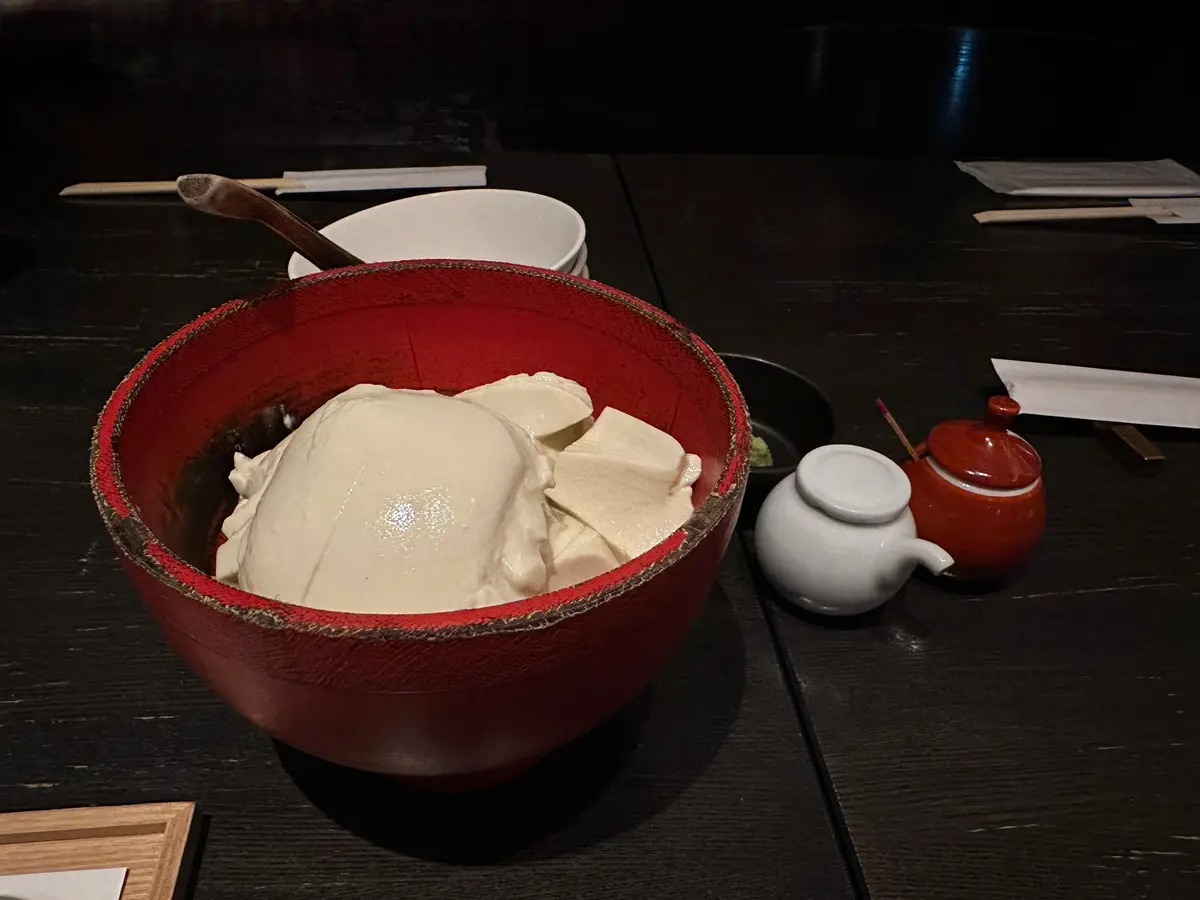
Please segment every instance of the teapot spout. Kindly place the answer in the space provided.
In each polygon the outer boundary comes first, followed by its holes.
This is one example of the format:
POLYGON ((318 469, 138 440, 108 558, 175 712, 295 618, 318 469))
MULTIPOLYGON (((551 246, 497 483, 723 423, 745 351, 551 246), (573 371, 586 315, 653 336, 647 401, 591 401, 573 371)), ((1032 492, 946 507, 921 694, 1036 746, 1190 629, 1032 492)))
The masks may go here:
POLYGON ((932 542, 915 538, 907 538, 889 542, 885 549, 894 568, 909 573, 919 564, 938 576, 954 564, 953 558, 944 550, 932 542))

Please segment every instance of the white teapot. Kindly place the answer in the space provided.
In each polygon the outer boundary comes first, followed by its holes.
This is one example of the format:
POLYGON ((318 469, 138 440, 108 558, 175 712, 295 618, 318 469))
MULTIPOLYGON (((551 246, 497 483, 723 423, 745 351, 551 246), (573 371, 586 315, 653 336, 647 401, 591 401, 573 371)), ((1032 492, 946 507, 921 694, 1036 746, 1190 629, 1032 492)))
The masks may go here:
POLYGON ((915 522, 908 508, 911 490, 907 476, 897 464, 875 451, 853 445, 835 444, 812 449, 800 462, 794 475, 777 484, 762 505, 755 527, 755 544, 758 562, 767 578, 780 594, 810 611, 831 615, 854 615, 883 604, 900 589, 919 563, 937 575, 953 565, 953 558, 936 544, 916 538, 915 522))

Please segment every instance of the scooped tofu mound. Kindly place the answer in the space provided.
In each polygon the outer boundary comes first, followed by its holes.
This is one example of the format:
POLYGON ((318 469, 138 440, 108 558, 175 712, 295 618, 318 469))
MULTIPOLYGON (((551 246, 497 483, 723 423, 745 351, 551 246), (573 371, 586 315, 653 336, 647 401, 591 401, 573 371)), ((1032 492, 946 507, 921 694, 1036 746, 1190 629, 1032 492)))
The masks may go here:
POLYGON ((217 550, 215 577, 228 584, 285 603, 341 612, 422 613, 492 606, 575 585, 610 570, 647 551, 678 529, 692 513, 691 487, 700 475, 700 462, 667 433, 609 406, 597 416, 584 386, 549 372, 515 375, 452 396, 360 383, 326 402, 274 448, 251 458, 236 452, 229 477, 240 499, 221 527, 225 540, 217 550))

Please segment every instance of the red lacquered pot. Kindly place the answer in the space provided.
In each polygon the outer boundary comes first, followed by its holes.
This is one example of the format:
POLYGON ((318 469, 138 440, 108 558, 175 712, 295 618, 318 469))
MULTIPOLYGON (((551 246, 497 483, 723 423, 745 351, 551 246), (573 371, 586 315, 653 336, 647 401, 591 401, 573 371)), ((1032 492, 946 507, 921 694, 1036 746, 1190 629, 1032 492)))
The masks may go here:
POLYGON ((604 720, 637 695, 679 644, 710 589, 736 519, 747 475, 749 430, 745 405, 731 376, 711 349, 665 313, 614 289, 570 276, 509 265, 459 261, 420 261, 362 266, 305 278, 217 308, 180 329, 150 352, 119 385, 101 414, 92 450, 91 478, 98 505, 131 580, 179 653, 234 707, 273 737, 337 764, 421 780, 430 786, 476 785, 504 778, 604 720), (612 572, 570 589, 496 607, 441 614, 397 615, 343 614, 286 605, 219 584, 210 577, 221 521, 236 500, 226 478, 234 448, 257 453, 283 438, 283 412, 302 418, 336 393, 359 382, 456 391, 518 372, 552 371, 585 384, 599 409, 610 404, 668 431, 704 461, 691 520, 661 545, 612 572))
POLYGON ((955 564, 946 574, 966 579, 984 581, 1001 579, 1018 569, 1032 551, 1044 529, 1046 512, 1041 460, 1032 446, 1009 429, 1021 408, 1009 397, 992 397, 985 421, 947 421, 933 428, 927 440, 916 448, 921 461, 906 460, 902 465, 912 485, 910 507, 920 537, 938 544, 954 557, 955 564))

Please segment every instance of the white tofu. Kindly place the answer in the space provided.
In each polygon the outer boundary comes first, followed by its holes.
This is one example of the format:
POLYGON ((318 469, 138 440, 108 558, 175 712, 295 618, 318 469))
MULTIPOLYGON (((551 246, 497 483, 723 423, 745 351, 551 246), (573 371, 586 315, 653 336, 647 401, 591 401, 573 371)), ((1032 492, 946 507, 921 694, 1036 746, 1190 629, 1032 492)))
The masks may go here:
POLYGON ((545 493, 551 501, 597 531, 622 563, 651 549, 679 528, 692 514, 691 487, 685 481, 699 477, 698 458, 690 457, 672 436, 612 407, 604 409, 589 432, 561 453, 555 467, 555 485, 545 493))
POLYGON ((556 460, 560 452, 583 437, 594 424, 594 418, 590 415, 584 420, 552 434, 534 440, 551 459, 556 460))
POLYGON ((620 563, 600 534, 570 514, 553 509, 557 522, 551 533, 551 550, 553 562, 550 569, 547 590, 552 591, 575 585, 616 568, 620 563))
POLYGON ((219 581, 237 588, 245 537, 263 493, 274 475, 280 458, 295 432, 288 434, 276 447, 250 458, 239 452, 234 452, 234 466, 228 477, 240 498, 234 510, 222 523, 221 530, 227 540, 217 548, 214 577, 219 581))
POLYGON ((702 470, 702 462, 699 456, 694 454, 685 454, 685 462, 673 490, 678 490, 685 487, 691 487, 698 479, 702 470))
POLYGON ((457 397, 474 403, 502 416, 527 432, 537 441, 556 436, 561 440, 549 443, 552 449, 560 449, 579 435, 571 430, 592 417, 593 405, 587 390, 576 382, 547 372, 540 372, 533 375, 521 374, 510 376, 495 382, 459 393, 457 397))
POLYGON ((290 432, 282 441, 273 448, 250 458, 239 452, 234 452, 234 467, 230 472, 228 478, 241 498, 248 498, 262 491, 273 475, 280 457, 292 439, 290 432))
POLYGON ((240 567, 241 548, 246 532, 244 528, 219 546, 216 553, 214 577, 219 581, 233 587, 238 587, 238 574, 240 567))

